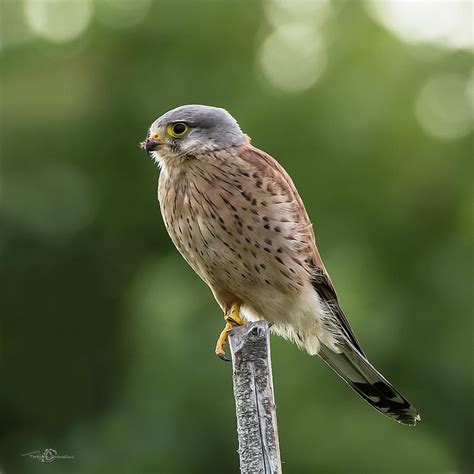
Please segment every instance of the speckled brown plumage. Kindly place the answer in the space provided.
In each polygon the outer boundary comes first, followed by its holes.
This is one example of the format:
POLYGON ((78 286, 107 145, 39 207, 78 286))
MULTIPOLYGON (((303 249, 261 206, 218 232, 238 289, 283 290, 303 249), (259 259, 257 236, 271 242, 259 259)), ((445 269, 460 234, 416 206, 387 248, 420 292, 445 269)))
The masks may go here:
MULTIPOLYGON (((275 325, 275 330, 303 345, 309 344, 307 339, 319 334, 330 342, 329 334, 325 337, 312 311, 308 322, 302 314, 298 315, 302 320, 293 324, 297 331, 292 331, 285 325, 290 313, 305 313, 305 308, 298 308, 298 299, 303 292, 313 291, 311 280, 314 268, 322 264, 314 243, 312 225, 288 174, 269 156, 247 144, 224 151, 216 151, 186 159, 185 165, 164 167, 160 176, 158 197, 166 227, 175 245, 192 267, 210 287, 221 307, 225 310, 238 301, 242 306, 242 314, 248 319, 257 319, 262 315, 275 325)), ((314 353, 319 342, 313 337, 314 353)))

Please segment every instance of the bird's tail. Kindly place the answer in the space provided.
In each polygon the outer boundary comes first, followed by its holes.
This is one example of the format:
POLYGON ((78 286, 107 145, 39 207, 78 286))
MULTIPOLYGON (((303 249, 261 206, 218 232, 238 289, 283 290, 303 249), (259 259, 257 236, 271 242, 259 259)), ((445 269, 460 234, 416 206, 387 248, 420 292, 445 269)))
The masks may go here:
POLYGON ((417 411, 370 363, 367 359, 354 348, 349 341, 341 347, 342 353, 336 353, 328 347, 321 343, 319 354, 324 361, 361 396, 372 406, 381 413, 403 424, 414 426, 421 419, 417 411))

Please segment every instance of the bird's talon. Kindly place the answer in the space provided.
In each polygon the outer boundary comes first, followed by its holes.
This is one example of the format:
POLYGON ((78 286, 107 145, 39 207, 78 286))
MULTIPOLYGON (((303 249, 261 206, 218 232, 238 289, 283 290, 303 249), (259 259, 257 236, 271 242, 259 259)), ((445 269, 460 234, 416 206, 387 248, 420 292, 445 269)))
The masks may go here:
POLYGON ((230 316, 227 316, 226 315, 225 320, 235 326, 240 326, 241 324, 242 323, 238 323, 235 319, 230 316))
POLYGON ((217 356, 223 361, 227 362, 231 362, 231 360, 230 359, 226 357, 224 353, 216 353, 217 356))
POLYGON ((241 317, 240 314, 240 309, 238 305, 234 304, 225 316, 225 320, 228 321, 232 322, 234 325, 238 325, 239 326, 244 324, 244 322, 241 317))

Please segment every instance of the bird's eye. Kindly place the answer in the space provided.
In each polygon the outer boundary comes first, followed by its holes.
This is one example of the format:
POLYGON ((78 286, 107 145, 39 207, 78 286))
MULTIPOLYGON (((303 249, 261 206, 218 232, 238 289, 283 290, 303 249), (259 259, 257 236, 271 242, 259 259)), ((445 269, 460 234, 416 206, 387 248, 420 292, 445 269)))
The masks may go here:
POLYGON ((181 138, 185 136, 189 129, 189 128, 185 123, 179 122, 175 122, 177 123, 172 123, 168 125, 167 130, 168 134, 173 137, 176 138, 181 138))

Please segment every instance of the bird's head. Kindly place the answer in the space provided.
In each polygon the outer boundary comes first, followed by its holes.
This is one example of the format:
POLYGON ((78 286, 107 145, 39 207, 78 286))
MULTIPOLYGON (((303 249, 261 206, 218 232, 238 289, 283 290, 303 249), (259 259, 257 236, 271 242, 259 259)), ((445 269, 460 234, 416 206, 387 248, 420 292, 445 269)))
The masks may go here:
POLYGON ((148 152, 153 159, 159 163, 162 159, 168 161, 178 157, 201 155, 207 152, 241 145, 248 142, 247 136, 243 134, 236 120, 225 109, 201 105, 185 105, 169 111, 154 121, 150 128, 146 140, 139 145, 148 152))

